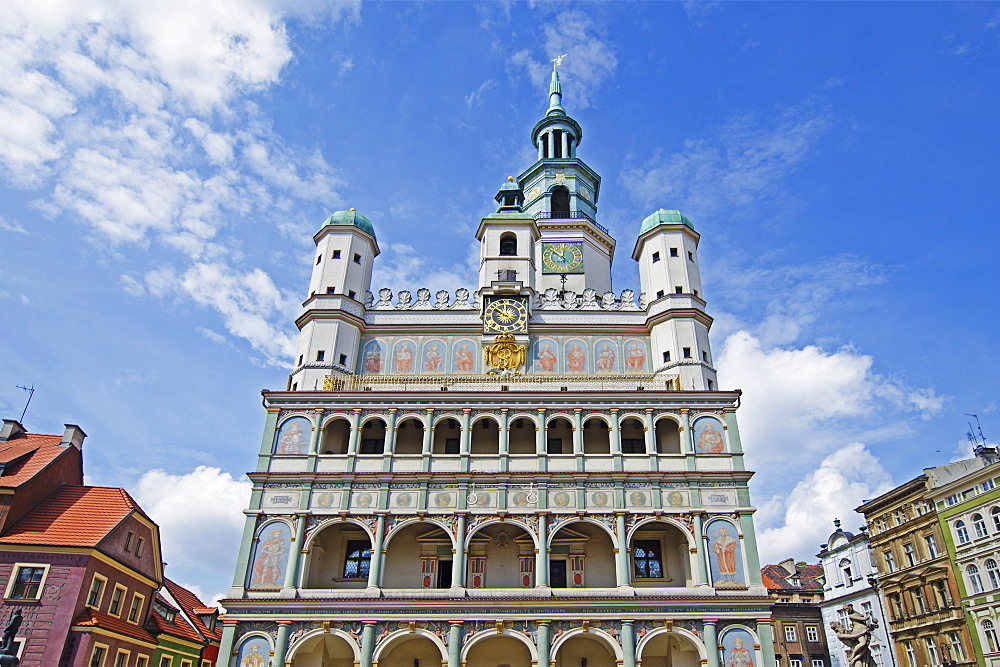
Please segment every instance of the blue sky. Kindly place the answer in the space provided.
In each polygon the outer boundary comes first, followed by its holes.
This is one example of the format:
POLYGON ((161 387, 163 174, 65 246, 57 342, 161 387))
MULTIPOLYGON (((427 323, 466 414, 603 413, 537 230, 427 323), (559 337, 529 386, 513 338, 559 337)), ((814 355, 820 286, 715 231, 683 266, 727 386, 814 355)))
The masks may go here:
POLYGON ((861 524, 850 508, 931 466, 965 455, 966 413, 979 413, 987 436, 997 437, 997 212, 1000 208, 1000 3, 346 3, 177 0, 171 3, 49 1, 0 5, 0 282, 0 413, 19 418, 27 397, 16 385, 36 386, 25 422, 31 432, 59 433, 65 421, 84 427, 87 482, 127 487, 163 528, 168 575, 212 597, 229 585, 247 487, 240 475, 253 467, 263 424, 259 389, 284 387, 294 327, 311 268, 311 235, 329 212, 354 207, 374 221, 382 251, 373 287, 450 289, 474 285, 474 231, 500 185, 533 161, 529 130, 545 109, 549 59, 565 52, 564 104, 585 129, 579 155, 603 176, 599 219, 620 242, 613 270, 616 291, 639 286, 631 251, 642 217, 659 207, 681 209, 703 235, 700 251, 721 386, 745 390, 740 419, 754 481, 763 559, 811 558, 839 515, 849 529, 861 524))

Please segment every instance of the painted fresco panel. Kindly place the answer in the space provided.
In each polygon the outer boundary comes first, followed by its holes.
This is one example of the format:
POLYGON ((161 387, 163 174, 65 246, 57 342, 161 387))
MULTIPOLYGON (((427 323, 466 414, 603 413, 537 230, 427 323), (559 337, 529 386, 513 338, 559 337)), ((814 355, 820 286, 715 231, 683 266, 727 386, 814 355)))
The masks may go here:
POLYGON ((706 524, 706 530, 710 568, 710 576, 715 588, 747 588, 746 579, 743 567, 743 557, 738 528, 731 521, 724 519, 715 519, 706 524))
POLYGON ((646 362, 647 357, 646 350, 646 344, 642 339, 632 338, 626 340, 624 345, 625 353, 625 368, 626 372, 642 373, 649 372, 646 362))
POLYGON ((452 349, 452 357, 451 372, 458 374, 470 374, 476 371, 477 352, 478 348, 477 344, 472 339, 457 339, 452 349))
POLYGON ((727 667, 754 667, 755 661, 754 639, 750 633, 741 628, 730 628, 725 631, 720 639, 723 655, 722 666, 727 667))
POLYGON ((723 424, 718 418, 710 416, 697 418, 693 426, 693 434, 696 453, 709 454, 719 454, 725 452, 725 441, 723 424))
POLYGON ((620 373, 619 362, 619 356, 617 348, 617 343, 611 339, 604 338, 597 341, 594 346, 594 366, 596 373, 616 374, 620 373))
POLYGON ((377 375, 383 373, 384 365, 384 361, 386 354, 386 348, 385 343, 375 339, 371 339, 363 346, 362 373, 377 375))
POLYGON ((414 372, 416 356, 416 348, 413 340, 404 339, 396 341, 393 348, 392 367, 392 373, 397 374, 409 374, 414 372))
POLYGON ((557 374, 560 370, 558 361, 559 351, 559 346, 553 339, 547 338, 537 338, 533 344, 533 372, 543 374, 557 374))
POLYGON ((332 491, 321 490, 312 492, 310 507, 315 511, 331 511, 340 509, 342 495, 342 491, 332 491))
POLYGON ((281 426, 275 440, 274 453, 280 455, 300 455, 308 453, 309 444, 312 428, 312 424, 310 420, 304 417, 294 417, 285 421, 281 426))
POLYGON ((251 636, 243 641, 240 647, 238 654, 237 663, 238 667, 266 667, 269 663, 269 659, 270 645, 268 640, 260 636, 251 636))
POLYGON ((291 535, 290 527, 285 522, 275 521, 265 525, 259 534, 252 561, 252 567, 250 575, 250 588, 271 589, 282 588, 290 549, 291 535))
POLYGON ((445 372, 445 364, 446 346, 443 340, 439 339, 431 339, 424 342, 422 347, 421 364, 421 373, 435 375, 439 375, 445 372))
POLYGON ((687 507, 691 504, 688 499, 688 492, 686 491, 669 490, 663 492, 663 504, 665 507, 676 508, 687 507))
POLYGON ((580 339, 575 338, 567 340, 564 350, 565 373, 570 374, 583 374, 587 373, 587 362, 588 354, 586 342, 580 339))

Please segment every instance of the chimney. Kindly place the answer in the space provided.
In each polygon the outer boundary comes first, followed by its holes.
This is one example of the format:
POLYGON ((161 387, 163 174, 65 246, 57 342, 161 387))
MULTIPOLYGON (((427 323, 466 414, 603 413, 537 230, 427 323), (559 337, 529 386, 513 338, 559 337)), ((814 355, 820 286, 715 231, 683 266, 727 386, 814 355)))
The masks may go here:
POLYGON ((795 562, 793 558, 789 558, 785 560, 780 562, 779 565, 781 567, 790 575, 794 575, 796 572, 795 562))
POLYGON ((9 419, 3 419, 3 425, 0 429, 0 442, 5 442, 24 435, 26 432, 25 428, 17 420, 9 419))
POLYGON ((72 424, 65 424, 65 429, 61 440, 60 445, 65 447, 71 445, 82 450, 82 445, 86 435, 79 426, 72 424))

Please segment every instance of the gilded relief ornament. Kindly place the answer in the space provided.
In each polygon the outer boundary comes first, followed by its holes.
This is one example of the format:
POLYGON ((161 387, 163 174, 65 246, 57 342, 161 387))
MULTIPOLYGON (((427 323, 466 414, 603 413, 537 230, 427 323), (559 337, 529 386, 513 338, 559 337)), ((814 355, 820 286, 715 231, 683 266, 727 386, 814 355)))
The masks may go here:
POLYGON ((525 363, 527 345, 517 345, 514 335, 509 334, 501 334, 495 337, 495 343, 484 348, 485 363, 492 369, 487 373, 492 375, 521 374, 516 370, 525 363))

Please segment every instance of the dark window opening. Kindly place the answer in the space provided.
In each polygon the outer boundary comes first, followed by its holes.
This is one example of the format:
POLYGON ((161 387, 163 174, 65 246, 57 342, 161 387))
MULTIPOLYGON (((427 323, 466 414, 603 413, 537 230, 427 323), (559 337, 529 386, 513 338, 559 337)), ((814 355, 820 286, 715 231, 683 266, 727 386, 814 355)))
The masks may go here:
POLYGON ((689 347, 685 347, 682 349, 683 353, 683 357, 686 358, 692 358, 691 352, 691 348, 689 347))
POLYGON ((450 588, 452 584, 453 561, 449 560, 437 560, 437 588, 450 588))
POLYGON ((694 261, 694 256, 692 251, 688 251, 688 257, 690 261, 694 261))
POLYGON ((316 263, 317 265, 321 263, 322 256, 320 254, 317 258, 316 263))
POLYGON ((547 454, 562 454, 562 438, 547 438, 547 454))
POLYGON ((517 255, 517 240, 515 235, 511 233, 506 233, 501 236, 500 243, 500 250, 499 254, 502 256, 513 256, 517 255))
POLYGON ((683 286, 675 286, 675 294, 682 294, 684 293, 683 288, 683 286))
POLYGON ((340 354, 339 357, 339 364, 344 366, 347 362, 347 355, 345 354, 340 354))
POLYGON ((368 540, 349 540, 347 543, 343 577, 347 579, 354 579, 367 578, 370 570, 371 554, 371 547, 368 540))
POLYGON ((637 578, 663 578, 663 573, 661 547, 659 540, 636 540, 633 547, 634 575, 637 578))
POLYGON ((445 438, 445 454, 460 454, 460 438, 445 438))
POLYGON ((303 355, 300 355, 298 359, 298 364, 300 367, 303 363, 303 355))
POLYGON ((640 454, 645 453, 645 444, 643 439, 639 438, 621 438, 622 452, 626 454, 640 454))
POLYGON ((335 294, 336 289, 335 286, 328 286, 326 292, 328 294, 335 294))
POLYGON ((656 294, 657 298, 662 298, 666 295, 665 294, 663 290, 658 290, 656 294))
POLYGON ((570 214, 570 209, 569 192, 567 188, 563 186, 557 186, 552 189, 551 198, 551 214, 553 218, 569 218, 570 214))
POLYGON ((670 249, 670 256, 673 257, 678 257, 678 248, 674 247, 673 247, 671 248, 670 249))
POLYGON ((702 351, 702 355, 703 361, 708 362, 708 356, 707 351, 702 351))
POLYGON ((714 384, 712 380, 710 379, 706 382, 708 382, 708 389, 710 390, 714 390, 714 384))
POLYGON ((366 438, 362 440, 361 453, 364 454, 383 454, 384 439, 380 438, 366 438))
POLYGON ((325 360, 325 351, 323 350, 318 350, 316 356, 316 361, 320 362, 325 360))
POLYGON ((652 262, 659 262, 660 260, 660 256, 659 252, 654 252, 652 255, 652 262))
POLYGON ((340 259, 341 255, 341 252, 338 248, 337 250, 333 250, 332 255, 332 259, 340 259))
POLYGON ((549 585, 553 588, 567 588, 567 564, 565 560, 550 560, 549 567, 549 585))
POLYGON ((354 254, 354 255, 353 259, 354 263, 361 264, 361 255, 359 254, 354 254))
POLYGON ((671 355, 670 351, 666 351, 662 353, 664 363, 665 362, 669 362, 671 359, 671 355))
POLYGON ((354 299, 356 298, 356 292, 354 291, 349 291, 348 294, 349 298, 354 299))

